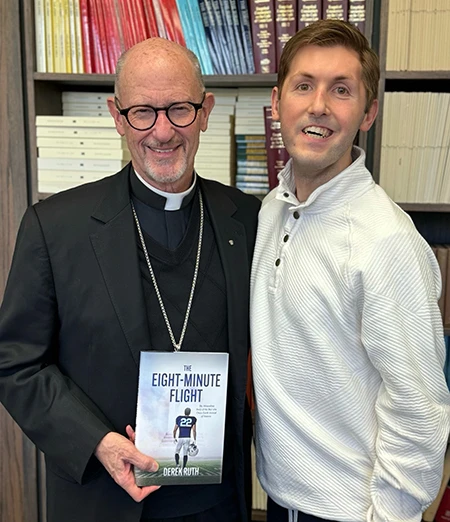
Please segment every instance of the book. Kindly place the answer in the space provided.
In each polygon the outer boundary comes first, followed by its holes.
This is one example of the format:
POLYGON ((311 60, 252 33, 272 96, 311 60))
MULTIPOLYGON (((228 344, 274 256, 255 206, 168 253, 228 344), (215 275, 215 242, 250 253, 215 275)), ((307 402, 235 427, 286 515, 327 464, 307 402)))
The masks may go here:
POLYGON ((300 30, 306 27, 312 23, 321 19, 322 17, 322 0, 298 0, 298 20, 297 29, 300 30))
POLYGON ((46 38, 45 15, 45 9, 44 0, 35 0, 34 6, 35 26, 36 57, 36 66, 37 72, 47 72, 47 66, 46 61, 47 57, 46 48, 46 38))
POLYGON ((274 0, 249 0, 249 11, 251 24, 253 44, 253 53, 256 73, 276 73, 277 69, 275 43, 276 43, 275 28, 274 0))
POLYGON ((140 486, 157 484, 187 485, 221 483, 226 405, 226 396, 228 377, 228 353, 170 352, 142 351, 140 362, 137 407, 135 445, 141 452, 154 458, 160 464, 157 472, 146 472, 135 468, 136 485, 140 486))
POLYGON ((224 32, 228 46, 228 50, 227 51, 230 58, 233 74, 243 74, 245 71, 245 67, 243 70, 241 61, 242 55, 242 50, 238 44, 240 42, 239 35, 237 40, 231 9, 230 0, 222 0, 216 2, 220 8, 223 24, 224 32))
POLYGON ((348 21, 348 0, 323 0, 322 13, 324 19, 334 19, 348 21))
POLYGON ((85 159, 63 158, 46 158, 38 157, 37 160, 38 169, 41 170, 72 170, 70 171, 78 170, 106 172, 112 174, 117 172, 127 165, 128 161, 124 161, 119 159, 85 159))
POLYGON ((348 21, 354 25, 359 29, 362 34, 365 34, 366 9, 366 0, 349 0, 348 9, 348 21))
POLYGON ((222 58, 221 48, 217 37, 215 23, 211 12, 211 8, 210 4, 207 4, 207 0, 198 0, 199 9, 201 14, 202 22, 205 31, 205 35, 213 66, 214 74, 224 74, 226 73, 224 64, 222 58))
POLYGON ((285 45, 290 38, 295 35, 297 28, 297 0, 274 0, 275 2, 274 9, 275 7, 275 25, 276 47, 276 63, 279 64, 281 54, 285 45))
POLYGON ((46 72, 55 72, 54 50, 53 39, 53 12, 51 0, 44 0, 44 8, 45 30, 45 39, 46 61, 46 72))
POLYGON ((278 185, 278 174, 285 166, 289 159, 289 155, 285 147, 282 139, 280 122, 273 120, 271 107, 266 106, 262 109, 264 110, 265 132, 267 156, 267 165, 270 189, 272 189, 278 185))
POLYGON ((56 126, 67 127, 65 126, 74 127, 89 127, 110 128, 115 127, 114 120, 110 117, 83 117, 61 116, 50 116, 38 115, 36 118, 36 126, 56 126))
POLYGON ((107 99, 112 96, 113 96, 113 92, 90 92, 68 91, 63 91, 61 96, 63 104, 66 103, 100 104, 104 107, 108 106, 107 105, 107 99))
POLYGON ((44 147, 40 147, 38 150, 38 157, 43 158, 57 158, 80 159, 101 159, 124 160, 131 160, 130 152, 126 149, 108 149, 103 147, 99 149, 85 148, 72 148, 44 147))
POLYGON ((47 126, 36 126, 36 137, 46 137, 69 138, 73 137, 78 138, 114 138, 118 136, 118 134, 115 128, 81 127, 69 127, 47 126))
POLYGON ((253 46, 251 34, 251 26, 249 13, 248 8, 247 0, 233 0, 236 2, 238 14, 239 21, 239 25, 241 30, 245 61, 246 61, 247 69, 249 74, 253 74, 255 71, 255 66, 253 52, 253 46))
POLYGON ((166 34, 168 39, 177 43, 183 46, 186 46, 185 38, 184 37, 180 17, 177 6, 176 0, 160 0, 160 4, 161 12, 165 28, 166 34))
POLYGON ((100 148, 116 150, 127 148, 126 141, 125 139, 118 135, 117 138, 80 138, 50 137, 37 137, 36 144, 37 147, 58 147, 62 148, 91 149, 96 149, 100 148))

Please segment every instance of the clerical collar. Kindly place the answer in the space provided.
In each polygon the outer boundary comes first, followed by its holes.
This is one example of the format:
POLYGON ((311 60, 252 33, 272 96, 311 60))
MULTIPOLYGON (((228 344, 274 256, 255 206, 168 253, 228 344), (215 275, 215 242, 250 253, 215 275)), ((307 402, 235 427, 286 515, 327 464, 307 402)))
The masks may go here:
POLYGON ((156 208, 163 209, 167 211, 177 211, 184 207, 190 203, 195 192, 196 180, 196 175, 195 170, 193 181, 190 187, 186 191, 179 193, 171 193, 159 190, 147 182, 133 169, 133 171, 136 177, 141 183, 133 183, 133 175, 131 178, 131 182, 133 193, 146 204, 156 208), (145 187, 151 191, 141 190, 145 187))

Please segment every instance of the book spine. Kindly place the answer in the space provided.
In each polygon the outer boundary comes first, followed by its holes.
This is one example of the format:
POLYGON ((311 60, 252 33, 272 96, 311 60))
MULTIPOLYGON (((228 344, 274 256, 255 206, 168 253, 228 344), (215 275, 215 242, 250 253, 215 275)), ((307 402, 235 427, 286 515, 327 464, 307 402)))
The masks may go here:
POLYGON ((312 23, 321 19, 322 17, 322 0, 298 0, 298 18, 297 29, 300 30, 306 27, 312 23))
POLYGON ((221 58, 220 48, 218 47, 218 43, 216 37, 214 33, 214 25, 211 20, 206 2, 208 0, 198 0, 203 25, 211 58, 213 64, 214 74, 225 74, 225 72, 221 58))
POLYGON ((348 11, 348 21, 354 25, 359 29, 362 34, 365 34, 366 24, 365 26, 366 16, 366 0, 349 0, 348 11))
POLYGON ((82 72, 78 70, 77 42, 77 37, 75 23, 75 6, 76 0, 68 0, 69 16, 70 43, 70 47, 71 69, 72 73, 82 72))
POLYGON ((61 42, 63 38, 63 34, 62 25, 60 17, 60 2, 63 0, 51 0, 52 10, 52 31, 53 45, 54 67, 54 72, 64 72, 63 70, 62 49, 61 42))
POLYGON ((123 50, 123 45, 121 41, 121 36, 119 28, 118 17, 116 12, 116 8, 114 0, 103 0, 103 11, 105 31, 108 49, 109 69, 111 74, 115 72, 116 64, 123 50))
POLYGON ((119 26, 121 29, 123 41, 124 49, 127 50, 135 44, 135 38, 131 24, 129 20, 130 16, 128 12, 128 0, 116 0, 116 11, 118 14, 119 22, 119 26))
POLYGON ((288 40, 297 32, 297 0, 275 0, 275 18, 276 48, 276 61, 279 62, 283 49, 288 40))
POLYGON ((162 15, 167 36, 168 39, 177 43, 183 46, 186 46, 185 38, 184 38, 179 12, 177 7, 176 0, 165 0, 160 3, 162 15))
POLYGON ((155 16, 156 23, 158 28, 158 33, 159 37, 166 38, 167 38, 167 36, 165 28, 164 21, 161 9, 161 5, 159 0, 152 0, 153 8, 155 16))
POLYGON ((262 109, 264 110, 265 134, 267 155, 267 164, 269 184, 270 189, 272 189, 278 185, 278 174, 285 166, 289 158, 289 155, 284 146, 281 134, 280 124, 281 123, 272 119, 272 108, 266 106, 262 109))
POLYGON ((224 30, 224 33, 228 43, 228 52, 233 73, 234 74, 243 74, 243 70, 241 64, 242 53, 239 52, 238 46, 235 35, 235 29, 234 31, 230 2, 229 0, 220 0, 219 5, 221 10, 224 30))
POLYGON ((98 15, 97 6, 96 4, 97 0, 88 0, 89 4, 90 25, 90 29, 92 37, 92 44, 93 72, 103 74, 105 73, 105 68, 103 58, 101 43, 101 39, 98 15))
POLYGON ((210 1, 212 15, 215 22, 216 32, 223 61, 224 61, 225 69, 226 74, 232 74, 235 69, 232 47, 225 28, 225 21, 219 0, 207 0, 207 6, 210 1))
POLYGON ((239 20, 239 24, 241 29, 244 52, 247 68, 249 74, 253 74, 255 71, 255 65, 253 53, 253 47, 251 33, 251 28, 249 12, 248 7, 247 0, 235 0, 237 7, 239 20))
POLYGON ((275 29, 274 6, 273 0, 249 0, 249 4, 251 19, 251 23, 253 39, 253 48, 255 64, 255 73, 275 73, 277 70, 275 44, 275 29))
POLYGON ((38 169, 47 170, 80 170, 104 172, 114 173, 122 169, 128 162, 123 160, 105 159, 106 160, 98 159, 81 159, 59 158, 43 158, 37 157, 38 169))
POLYGON ((52 0, 44 0, 45 29, 45 38, 46 60, 46 72, 55 72, 54 50, 53 37, 53 15, 52 0))
POLYGON ((63 31, 62 40, 64 60, 63 66, 66 73, 70 73, 74 72, 72 69, 72 44, 71 39, 70 16, 70 9, 69 0, 62 0, 60 7, 60 13, 61 19, 63 23, 63 31))
POLYGON ((158 29, 154 12, 152 0, 142 0, 143 9, 145 14, 145 21, 147 29, 147 37, 149 38, 158 36, 158 29))
POLYGON ((136 43, 142 42, 149 37, 145 20, 145 13, 143 5, 141 0, 129 0, 131 6, 132 16, 131 20, 133 24, 136 37, 136 43))
POLYGON ((237 54, 240 67, 242 74, 249 74, 250 72, 247 65, 247 61, 245 55, 245 50, 242 36, 242 32, 240 26, 239 14, 237 6, 236 0, 229 0, 229 4, 230 8, 232 25, 234 33, 234 38, 236 42, 237 50, 237 54))
POLYGON ((323 19, 334 19, 346 21, 348 20, 348 0, 323 0, 323 19))
POLYGON ((42 158, 65 159, 95 159, 130 160, 130 154, 127 149, 87 149, 73 148, 43 147, 38 149, 38 157, 42 158))
POLYGON ((46 47, 46 40, 45 17, 45 11, 44 0, 35 0, 34 8, 35 26, 36 57, 36 68, 37 72, 47 72, 46 47))
POLYGON ((186 1, 187 15, 190 21, 190 26, 192 26, 193 33, 193 37, 196 42, 199 58, 201 62, 203 75, 212 75, 214 72, 212 60, 203 24, 199 6, 197 2, 190 2, 186 1))
POLYGON ((85 73, 92 73, 94 72, 92 40, 91 38, 90 23, 91 18, 90 13, 90 7, 89 0, 79 0, 80 22, 82 41, 83 67, 85 73))
POLYGON ((86 72, 84 69, 83 57, 82 36, 81 25, 80 0, 73 0, 74 14, 74 21, 75 39, 77 62, 77 70, 80 74, 86 72))

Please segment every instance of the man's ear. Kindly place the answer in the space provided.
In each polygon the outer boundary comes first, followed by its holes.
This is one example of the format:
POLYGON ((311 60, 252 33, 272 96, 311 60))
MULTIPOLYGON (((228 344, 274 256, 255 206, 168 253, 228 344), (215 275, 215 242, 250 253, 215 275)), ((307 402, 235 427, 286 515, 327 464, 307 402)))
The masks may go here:
POLYGON ((371 128, 372 124, 373 124, 378 112, 378 100, 374 100, 371 106, 365 115, 363 121, 360 126, 359 129, 362 131, 366 132, 371 128))
POLYGON ((209 116, 214 107, 215 103, 215 99, 213 93, 207 92, 204 99, 201 112, 199 110, 199 115, 201 119, 201 125, 200 127, 202 132, 206 131, 208 126, 208 122, 209 116))
POLYGON ((123 136, 125 135, 124 124, 125 118, 121 116, 114 102, 114 97, 108 97, 107 99, 107 103, 109 111, 114 120, 117 132, 119 133, 119 135, 123 136))
POLYGON ((279 112, 279 102, 278 91, 278 87, 274 87, 272 91, 271 97, 272 113, 272 119, 276 121, 280 121, 279 112))

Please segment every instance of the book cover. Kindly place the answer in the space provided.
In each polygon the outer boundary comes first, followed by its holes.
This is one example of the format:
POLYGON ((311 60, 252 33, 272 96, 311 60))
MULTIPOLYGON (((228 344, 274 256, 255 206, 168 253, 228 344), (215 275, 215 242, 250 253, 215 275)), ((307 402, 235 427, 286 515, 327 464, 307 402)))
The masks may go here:
POLYGON ((125 139, 117 135, 117 138, 83 138, 49 137, 37 137, 36 144, 37 147, 52 147, 84 149, 102 149, 100 148, 115 150, 127 149, 127 145, 125 139))
POLYGON ((128 161, 132 158, 128 149, 112 149, 70 148, 48 147, 40 147, 38 150, 38 155, 40 158, 83 159, 97 159, 128 160, 128 161))
POLYGON ((298 0, 298 18, 297 29, 300 30, 304 28, 312 23, 321 19, 322 17, 322 0, 298 0))
POLYGON ((63 158, 46 158, 38 157, 37 160, 38 169, 43 170, 68 170, 73 171, 77 170, 105 172, 112 174, 117 172, 127 165, 128 161, 109 159, 85 159, 63 158))
POLYGON ((276 44, 275 27, 274 0, 249 0, 249 7, 253 40, 253 50, 256 73, 277 73, 276 53, 275 42, 276 44))
POLYGON ((136 446, 142 453, 152 456, 159 464, 158 472, 145 472, 135 468, 136 483, 140 486, 158 484, 165 485, 169 484, 176 485, 209 484, 221 482, 228 373, 228 353, 168 352, 142 351, 141 355, 137 404, 136 429, 136 446))
POLYGON ((297 31, 297 0, 275 0, 275 24, 276 46, 276 63, 278 64, 284 47, 287 42, 297 31))
POLYGON ((285 147, 282 139, 280 122, 276 121, 272 119, 272 111, 271 107, 264 106, 263 111, 264 109, 265 132, 267 156, 267 165, 270 189, 272 189, 278 185, 278 174, 285 166, 289 159, 289 155, 285 147))
POLYGON ((115 128, 84 127, 70 127, 48 126, 36 126, 36 137, 81 138, 114 138, 118 136, 117 132, 115 128))
POLYGON ((110 117, 78 117, 54 115, 50 116, 38 115, 36 118, 36 126, 43 126, 84 127, 115 128, 114 120, 110 117))

